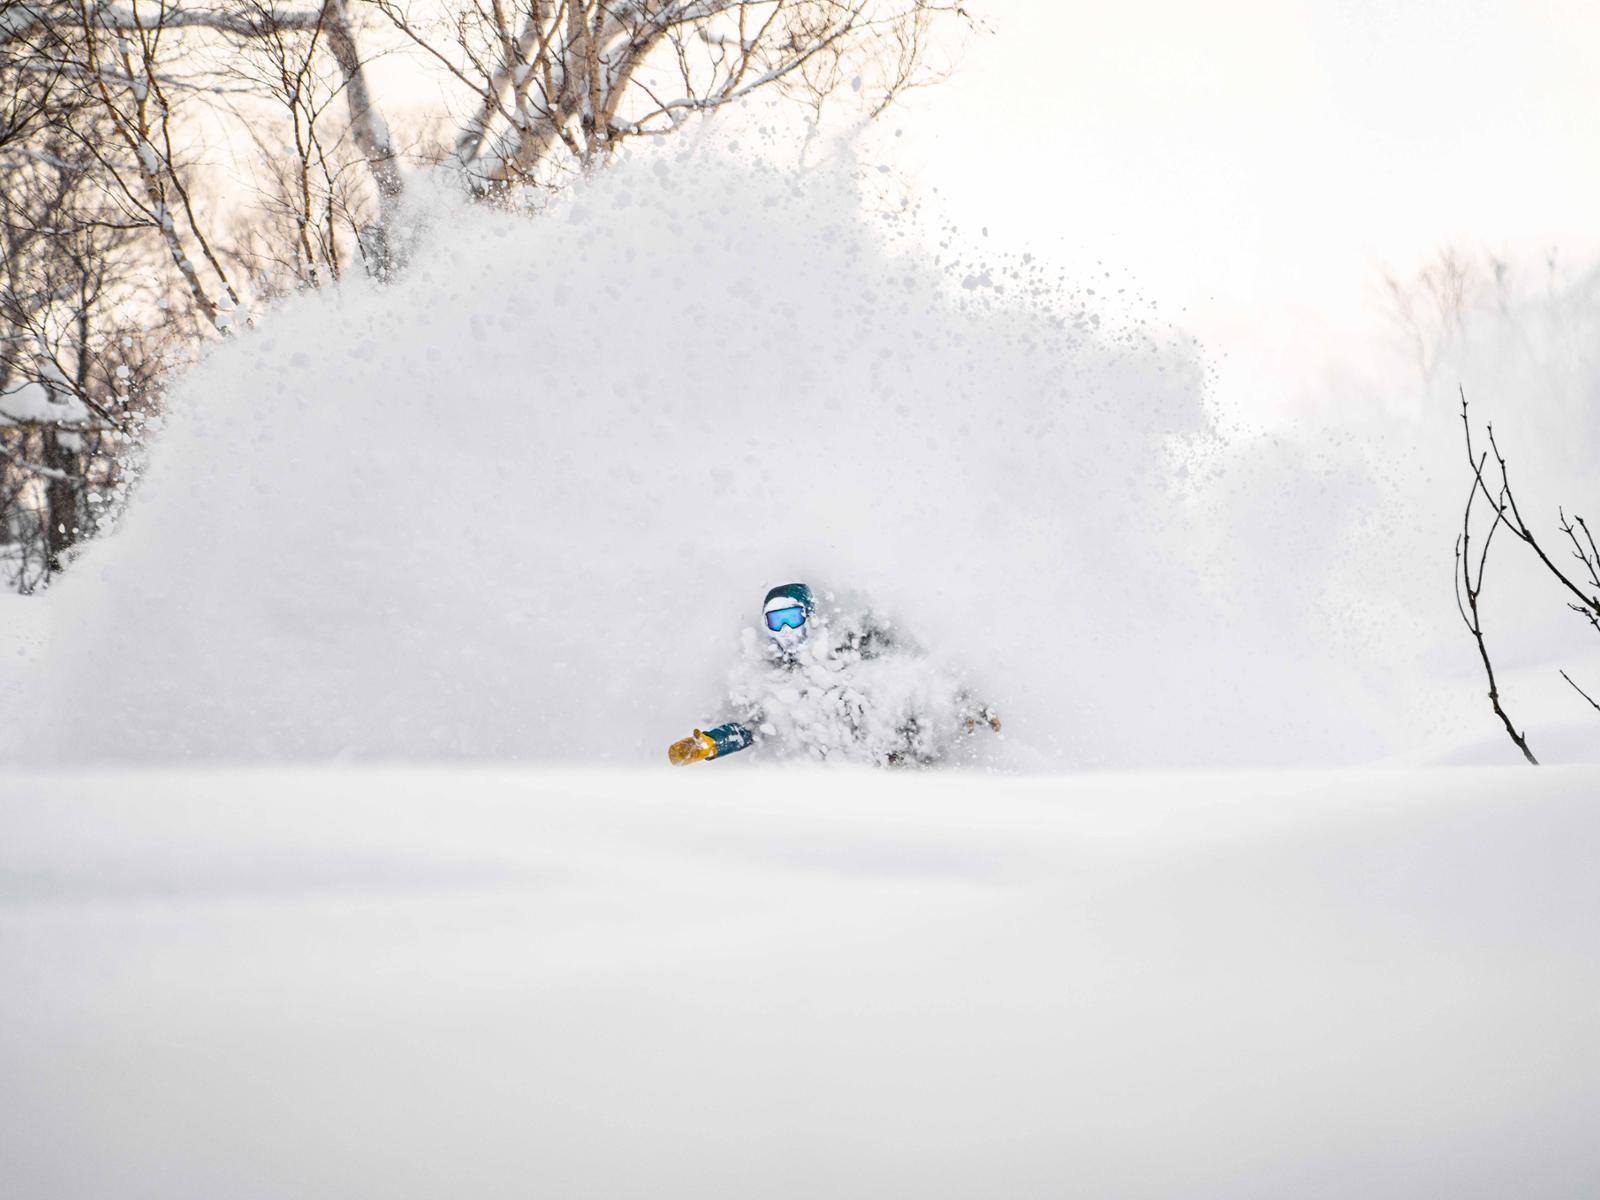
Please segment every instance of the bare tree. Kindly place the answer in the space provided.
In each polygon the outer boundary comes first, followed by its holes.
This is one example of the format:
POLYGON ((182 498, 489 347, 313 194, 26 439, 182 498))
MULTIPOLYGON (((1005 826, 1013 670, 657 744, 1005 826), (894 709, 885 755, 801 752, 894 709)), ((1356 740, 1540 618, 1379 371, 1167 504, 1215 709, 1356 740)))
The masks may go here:
POLYGON ((670 135, 691 118, 765 93, 805 104, 816 122, 833 96, 848 94, 871 120, 908 90, 940 79, 947 69, 940 27, 968 21, 951 0, 0 0, 0 437, 0 546, 12 585, 33 589, 66 564, 75 544, 104 524, 159 393, 162 373, 204 339, 226 337, 267 297, 336 280, 355 262, 381 279, 401 264, 402 153, 454 167, 486 198, 552 186, 603 163, 628 139, 670 135), (439 109, 414 121, 410 143, 396 141, 369 67, 384 52, 448 98, 439 109), (256 180, 253 194, 241 195, 240 178, 256 180))
MULTIPOLYGON (((356 131, 338 116, 349 75, 342 70, 329 71, 330 6, 324 5, 310 29, 274 24, 264 8, 258 22, 262 32, 235 47, 230 66, 233 78, 245 85, 251 110, 229 104, 256 146, 260 176, 254 204, 241 217, 231 253, 248 265, 256 293, 269 296, 289 286, 315 287, 337 279, 356 257, 376 270, 388 256, 381 187, 363 188, 356 167, 371 165, 346 149, 356 141, 356 131), (262 100, 268 101, 273 120, 255 119, 262 100)), ((393 196, 399 196, 398 173, 391 154, 381 166, 393 196)))
POLYGON ((137 314, 172 307, 167 291, 151 281, 159 275, 147 227, 119 205, 103 169, 104 147, 116 145, 116 132, 82 72, 85 59, 80 26, 70 21, 21 27, 7 9, 10 36, 0 38, 0 93, 10 98, 0 113, 0 168, 7 186, 0 190, 0 561, 0 574, 10 586, 32 591, 65 566, 75 544, 111 520, 125 483, 125 467, 155 379, 167 365, 173 330, 148 334, 137 314))
MULTIPOLYGON (((1490 704, 1510 737, 1529 763, 1538 764, 1523 733, 1518 732, 1503 706, 1483 629, 1480 600, 1494 535, 1501 527, 1530 550, 1545 574, 1565 593, 1567 607, 1600 633, 1600 551, 1585 519, 1558 509, 1558 527, 1569 548, 1569 557, 1580 565, 1578 572, 1554 560, 1521 512, 1510 479, 1507 461, 1499 449, 1491 423, 1486 429, 1490 450, 1475 452, 1467 401, 1462 389, 1461 412, 1468 458, 1473 476, 1455 551, 1457 603, 1462 619, 1474 639, 1488 679, 1490 704), (1474 563, 1472 553, 1475 502, 1480 496, 1491 510, 1491 521, 1474 563), (1494 463, 1493 487, 1485 474, 1491 457, 1494 463)), ((1561 677, 1591 705, 1600 711, 1600 705, 1562 669, 1561 677)))
MULTIPOLYGON (((228 211, 209 201, 194 166, 207 141, 203 123, 234 112, 238 128, 258 130, 258 113, 235 109, 283 104, 300 167, 286 173, 278 156, 264 153, 261 161, 279 168, 280 193, 296 195, 286 239, 269 226, 255 241, 279 241, 271 256, 288 268, 251 280, 269 294, 287 273, 315 285, 338 275, 342 240, 357 243, 360 184, 348 179, 351 154, 328 143, 326 109, 351 94, 349 72, 363 72, 347 28, 338 43, 344 4, 326 3, 281 13, 269 2, 207 9, 170 0, 23 0, 0 5, 0 346, 0 576, 8 586, 33 591, 66 565, 76 544, 112 520, 163 372, 203 336, 227 335, 247 311, 240 256, 219 238, 228 211), (241 71, 240 48, 258 50, 252 61, 278 70, 253 81, 241 71), (205 50, 232 46, 236 53, 208 56, 205 50)), ((388 160, 376 174, 397 180, 397 166, 388 160)), ((373 166, 356 157, 370 180, 373 166)))
MULTIPOLYGON (((98 102, 111 123, 112 143, 97 147, 108 186, 132 218, 157 231, 198 312, 215 330, 226 331, 241 300, 210 224, 196 204, 186 160, 195 129, 180 110, 191 103, 216 109, 230 93, 250 93, 249 80, 241 88, 236 56, 224 52, 219 69, 209 66, 204 48, 236 51, 260 42, 276 43, 281 61, 325 53, 337 70, 348 116, 348 131, 378 202, 379 217, 368 239, 378 260, 401 192, 399 168, 386 125, 373 101, 347 0, 294 4, 265 0, 238 0, 222 7, 166 0, 14 0, 0 20, 0 48, 38 47, 66 28, 77 36, 60 41, 62 79, 98 102), (289 51, 289 38, 308 42, 310 52, 289 51)), ((293 103, 303 117, 309 89, 293 103)), ((278 89, 255 95, 269 101, 278 89)))
MULTIPOLYGON (((1465 334, 1466 323, 1474 298, 1489 280, 1476 257, 1456 247, 1444 247, 1408 280, 1388 270, 1380 278, 1392 321, 1401 332, 1424 382, 1432 379, 1442 354, 1452 343, 1465 334)), ((1492 275, 1502 306, 1506 266, 1501 260, 1489 259, 1492 275)))
POLYGON ((967 17, 960 5, 939 0, 458 0, 431 6, 408 0, 367 0, 456 84, 464 110, 448 158, 482 190, 557 183, 570 170, 592 167, 627 139, 671 133, 693 115, 732 105, 763 91, 781 92, 817 107, 845 86, 865 100, 869 117, 878 115, 906 90, 941 78, 944 68, 932 60, 933 27, 939 19, 967 17))
POLYGON ((369 75, 361 15, 369 12, 451 91, 455 109, 433 117, 457 122, 444 156, 487 195, 530 184, 549 185, 601 161, 626 139, 672 133, 690 117, 769 92, 802 100, 816 110, 841 90, 858 97, 868 117, 877 116, 905 91, 944 77, 949 63, 936 52, 938 26, 969 21, 956 0, 236 0, 226 6, 181 0, 11 0, 0 20, 0 49, 28 48, 32 59, 101 108, 111 139, 86 141, 124 218, 156 234, 197 315, 219 333, 230 328, 244 299, 213 226, 196 198, 191 163, 196 125, 184 109, 228 107, 260 142, 250 114, 266 100, 288 118, 293 163, 287 173, 270 149, 257 156, 273 170, 276 199, 289 198, 293 244, 271 246, 298 275, 336 275, 340 224, 370 196, 372 216, 358 227, 357 247, 376 274, 388 271, 403 185, 396 142, 369 75), (343 98, 343 126, 328 140, 330 102, 343 98), (222 50, 216 69, 204 66, 203 47, 222 50), (363 169, 360 187, 349 174, 355 163, 363 169), (321 248, 330 212, 334 233, 321 248))

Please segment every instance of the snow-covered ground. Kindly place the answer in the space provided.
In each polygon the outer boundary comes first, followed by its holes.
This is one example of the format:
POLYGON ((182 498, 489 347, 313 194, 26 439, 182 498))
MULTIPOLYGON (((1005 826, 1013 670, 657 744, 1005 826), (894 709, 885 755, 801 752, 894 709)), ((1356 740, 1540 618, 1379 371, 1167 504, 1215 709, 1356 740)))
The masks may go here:
POLYGON ((1600 1168, 1600 872, 1600 770, 1507 768, 1345 773, 986 775, 754 769, 732 764, 676 770, 225 770, 9 775, 0 786, 0 1166, 6 1197, 95 1198, 601 1197, 1559 1197, 1589 1195, 1600 1168))

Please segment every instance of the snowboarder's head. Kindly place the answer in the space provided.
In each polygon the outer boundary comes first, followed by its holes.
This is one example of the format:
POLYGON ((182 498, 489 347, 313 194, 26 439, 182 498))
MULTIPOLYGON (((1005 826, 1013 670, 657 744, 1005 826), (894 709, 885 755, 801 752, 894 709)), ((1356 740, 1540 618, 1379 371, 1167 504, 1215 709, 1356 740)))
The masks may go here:
POLYGON ((767 594, 764 603, 764 618, 769 637, 778 651, 786 657, 792 657, 806 641, 809 623, 814 611, 814 602, 811 589, 803 583, 791 583, 772 588, 767 594))

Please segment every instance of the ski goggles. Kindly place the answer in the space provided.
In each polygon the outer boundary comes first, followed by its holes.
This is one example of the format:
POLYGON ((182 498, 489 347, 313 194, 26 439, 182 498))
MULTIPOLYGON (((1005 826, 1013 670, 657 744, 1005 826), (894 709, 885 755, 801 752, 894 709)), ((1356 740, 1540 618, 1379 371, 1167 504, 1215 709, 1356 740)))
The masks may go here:
POLYGON ((806 619, 804 606, 794 606, 770 611, 765 614, 766 623, 769 630, 773 632, 777 632, 785 628, 799 628, 804 624, 806 619))

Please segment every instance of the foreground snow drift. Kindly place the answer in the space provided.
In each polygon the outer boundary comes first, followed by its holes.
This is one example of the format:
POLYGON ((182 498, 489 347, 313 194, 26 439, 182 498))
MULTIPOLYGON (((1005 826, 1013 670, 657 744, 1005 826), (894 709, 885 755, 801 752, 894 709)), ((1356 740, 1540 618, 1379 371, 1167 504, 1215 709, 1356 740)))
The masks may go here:
POLYGON ((9 1195, 58 1197, 839 1197, 1580 1195, 1600 1170, 1600 1038, 1592 1018, 1600 999, 1598 770, 1463 770, 1384 774, 1164 775, 1017 779, 701 769, 676 773, 316 772, 33 776, 0 784, 0 1151, 9 1195))

